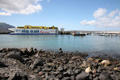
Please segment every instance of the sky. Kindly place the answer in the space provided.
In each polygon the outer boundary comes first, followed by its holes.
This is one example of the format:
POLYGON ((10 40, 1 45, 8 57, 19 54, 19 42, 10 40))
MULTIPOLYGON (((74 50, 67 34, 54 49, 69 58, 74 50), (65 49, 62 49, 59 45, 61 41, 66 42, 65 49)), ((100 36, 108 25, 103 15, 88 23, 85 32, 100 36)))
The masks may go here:
POLYGON ((4 22, 14 26, 16 26, 14 27, 27 25, 38 26, 53 26, 53 25, 59 28, 65 28, 65 30, 81 30, 100 31, 107 31, 105 30, 112 31, 120 31, 120 0, 0 0, 0 22, 4 22))

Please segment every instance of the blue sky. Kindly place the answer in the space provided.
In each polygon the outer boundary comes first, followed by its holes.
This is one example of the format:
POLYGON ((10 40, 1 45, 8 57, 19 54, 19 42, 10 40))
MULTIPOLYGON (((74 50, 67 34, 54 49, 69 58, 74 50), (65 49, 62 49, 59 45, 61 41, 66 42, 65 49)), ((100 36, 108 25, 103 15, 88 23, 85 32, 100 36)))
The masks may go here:
POLYGON ((59 28, 65 28, 65 30, 94 30, 103 31, 107 29, 107 30, 114 31, 120 31, 120 0, 23 0, 17 0, 17 3, 16 0, 3 0, 5 1, 0 0, 0 22, 4 22, 15 26, 33 25, 34 26, 53 26, 53 25, 59 28))

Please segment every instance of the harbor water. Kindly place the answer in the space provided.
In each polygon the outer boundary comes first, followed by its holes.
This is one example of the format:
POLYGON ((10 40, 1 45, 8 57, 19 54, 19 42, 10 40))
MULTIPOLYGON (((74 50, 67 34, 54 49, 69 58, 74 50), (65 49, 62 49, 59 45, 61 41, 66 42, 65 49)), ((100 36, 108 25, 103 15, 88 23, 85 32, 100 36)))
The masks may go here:
POLYGON ((113 36, 114 37, 106 36, 89 35, 81 37, 80 36, 64 35, 10 35, 6 34, 8 35, 0 35, 0 48, 29 48, 31 47, 39 49, 55 51, 58 51, 59 48, 61 48, 64 50, 62 51, 74 52, 76 51, 81 52, 85 52, 93 56, 94 55, 99 55, 103 54, 103 55, 105 54, 113 56, 115 56, 119 57, 120 55, 120 38, 118 35, 117 37, 113 36))

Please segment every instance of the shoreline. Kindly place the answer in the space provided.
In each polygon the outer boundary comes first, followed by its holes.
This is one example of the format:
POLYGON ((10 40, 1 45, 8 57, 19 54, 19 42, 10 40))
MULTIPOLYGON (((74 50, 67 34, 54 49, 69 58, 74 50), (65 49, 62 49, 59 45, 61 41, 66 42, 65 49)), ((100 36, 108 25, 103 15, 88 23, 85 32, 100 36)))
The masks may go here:
POLYGON ((0 34, 9 34, 11 32, 0 32, 0 34))
MULTIPOLYGON (((90 52, 86 51, 81 51, 75 50, 77 51, 72 51, 64 50, 63 48, 64 53, 73 53, 71 54, 77 53, 89 55, 86 57, 90 58, 88 57, 95 57, 95 56, 99 57, 97 56, 102 57, 112 57, 114 59, 115 58, 120 59, 120 54, 118 52, 114 52, 113 50, 113 52, 109 51, 88 51, 90 52)), ((34 48, 34 49, 46 51, 48 52, 52 52, 59 53, 59 49, 55 49, 54 51, 54 49, 50 49, 38 48, 34 48)), ((24 47, 26 48, 18 47, 3 47, 5 48, 0 47, 0 49, 26 49, 24 48, 29 49, 34 47, 24 47)))
POLYGON ((22 80, 22 79, 27 80, 116 80, 120 79, 120 60, 111 58, 112 57, 104 56, 105 57, 96 56, 88 57, 88 54, 80 53, 81 52, 75 53, 71 52, 63 52, 60 48, 58 52, 51 51, 39 50, 38 50, 34 48, 28 48, 30 49, 25 48, 19 49, 21 48, 1 48, 0 51, 0 79, 5 80, 9 79, 10 80, 14 79, 17 80, 17 79, 22 80))

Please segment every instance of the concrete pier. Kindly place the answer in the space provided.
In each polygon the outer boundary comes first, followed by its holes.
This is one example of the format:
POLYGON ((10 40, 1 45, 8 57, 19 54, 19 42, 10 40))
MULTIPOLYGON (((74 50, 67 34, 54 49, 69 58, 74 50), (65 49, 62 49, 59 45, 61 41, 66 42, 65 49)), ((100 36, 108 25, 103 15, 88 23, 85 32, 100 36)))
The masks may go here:
POLYGON ((60 34, 71 34, 75 31, 78 33, 93 34, 104 34, 102 33, 107 34, 120 34, 120 31, 85 31, 74 30, 72 31, 65 31, 63 32, 59 31, 60 34))

